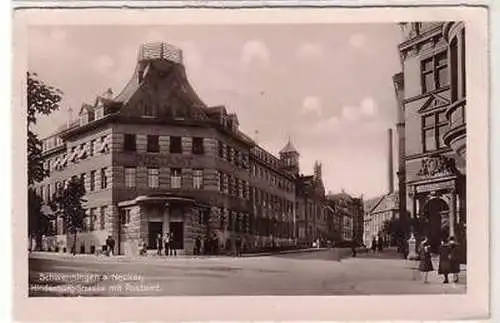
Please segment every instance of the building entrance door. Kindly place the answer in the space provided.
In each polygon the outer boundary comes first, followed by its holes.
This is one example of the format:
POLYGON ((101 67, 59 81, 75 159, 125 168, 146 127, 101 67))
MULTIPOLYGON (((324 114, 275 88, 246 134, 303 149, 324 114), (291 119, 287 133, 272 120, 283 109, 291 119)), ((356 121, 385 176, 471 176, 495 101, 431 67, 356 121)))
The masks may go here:
POLYGON ((184 223, 182 222, 170 222, 170 234, 172 235, 173 241, 173 248, 176 249, 181 250, 179 249, 184 249, 183 241, 184 237, 183 238, 184 228, 184 223))
POLYGON ((162 235, 162 229, 163 223, 161 222, 149 222, 148 225, 148 249, 156 249, 157 247, 157 238, 158 234, 162 235))
POLYGON ((447 203, 443 200, 439 198, 436 198, 429 200, 424 209, 424 214, 428 221, 428 225, 427 232, 428 238, 431 245, 431 249, 434 253, 438 251, 442 239, 446 237, 448 231, 446 226, 449 209, 447 203))

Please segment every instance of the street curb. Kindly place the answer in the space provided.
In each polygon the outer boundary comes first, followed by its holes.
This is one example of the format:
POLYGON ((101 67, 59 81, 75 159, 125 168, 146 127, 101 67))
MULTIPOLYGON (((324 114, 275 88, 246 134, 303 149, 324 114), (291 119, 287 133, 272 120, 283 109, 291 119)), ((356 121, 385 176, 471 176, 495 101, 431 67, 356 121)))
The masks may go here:
POLYGON ((330 250, 327 248, 309 248, 307 249, 303 249, 289 250, 277 252, 256 253, 241 254, 240 258, 241 257, 254 257, 269 256, 285 254, 300 253, 306 253, 318 251, 323 251, 330 250))
POLYGON ((161 261, 167 259, 193 259, 198 258, 202 259, 219 258, 242 258, 261 257, 285 254, 302 253, 308 253, 331 250, 328 248, 310 248, 306 249, 290 250, 277 252, 242 254, 238 257, 231 255, 203 255, 199 256, 191 255, 183 255, 168 257, 146 256, 129 256, 119 255, 108 257, 103 255, 83 254, 79 254, 73 255, 68 253, 48 252, 31 252, 28 254, 28 258, 40 259, 42 258, 75 260, 80 259, 87 259, 109 261, 113 260, 116 261, 139 261, 144 260, 161 261))

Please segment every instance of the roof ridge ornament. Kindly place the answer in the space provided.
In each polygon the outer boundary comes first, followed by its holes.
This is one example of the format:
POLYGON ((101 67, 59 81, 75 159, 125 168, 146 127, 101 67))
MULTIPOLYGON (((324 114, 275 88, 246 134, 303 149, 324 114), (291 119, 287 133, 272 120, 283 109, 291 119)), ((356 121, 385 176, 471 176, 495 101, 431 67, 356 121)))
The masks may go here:
POLYGON ((140 46, 138 54, 138 62, 157 60, 166 60, 178 64, 183 64, 183 53, 181 49, 173 45, 169 44, 165 42, 149 42, 151 43, 146 43, 140 46))

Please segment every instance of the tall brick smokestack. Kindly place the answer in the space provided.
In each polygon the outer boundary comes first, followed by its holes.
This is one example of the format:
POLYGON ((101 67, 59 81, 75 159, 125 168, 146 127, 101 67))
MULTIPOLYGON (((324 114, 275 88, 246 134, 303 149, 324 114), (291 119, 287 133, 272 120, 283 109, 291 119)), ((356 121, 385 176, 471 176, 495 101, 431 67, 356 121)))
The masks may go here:
POLYGON ((388 193, 393 193, 394 191, 394 184, 393 171, 394 173, 393 166, 393 145, 392 134, 392 130, 390 127, 388 130, 388 193))

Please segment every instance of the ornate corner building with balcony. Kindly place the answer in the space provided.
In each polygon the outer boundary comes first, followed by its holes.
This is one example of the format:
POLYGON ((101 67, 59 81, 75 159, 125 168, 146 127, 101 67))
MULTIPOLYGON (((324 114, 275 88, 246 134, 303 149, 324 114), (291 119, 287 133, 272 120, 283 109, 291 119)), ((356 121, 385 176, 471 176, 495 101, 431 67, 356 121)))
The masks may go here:
POLYGON ((399 46, 400 57, 403 71, 394 77, 397 98, 400 111, 398 121, 398 133, 400 145, 399 154, 400 165, 398 175, 400 182, 400 191, 406 200, 406 206, 411 217, 419 219, 421 234, 429 238, 433 250, 436 251, 442 239, 453 235, 464 248, 466 243, 466 189, 465 145, 466 133, 465 110, 466 105, 465 66, 465 27, 463 22, 429 23, 415 23, 400 23, 404 40, 399 46))
MULTIPOLYGON (((138 254, 143 243, 150 249, 155 249, 157 234, 172 233, 173 246, 180 253, 192 253, 196 237, 201 237, 202 249, 208 241, 215 242, 218 250, 231 250, 239 240, 246 249, 293 244, 298 230, 296 220, 297 186, 299 175, 298 153, 290 142, 276 158, 239 130, 238 117, 221 106, 207 107, 188 83, 180 49, 165 43, 150 43, 140 47, 135 71, 123 90, 116 95, 110 90, 97 97, 93 104, 83 104, 78 119, 57 130, 55 134, 43 140, 43 154, 45 166, 51 175, 33 187, 47 203, 57 188, 76 175, 85 182, 87 215, 84 228, 77 235, 76 252, 90 253, 93 248, 101 248, 109 234, 115 239, 118 254, 138 254)), ((66 250, 71 243, 61 219, 53 221, 45 242, 51 249, 66 250)))

